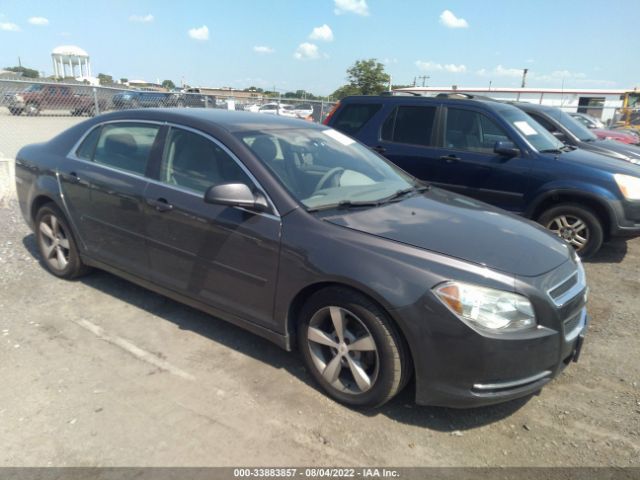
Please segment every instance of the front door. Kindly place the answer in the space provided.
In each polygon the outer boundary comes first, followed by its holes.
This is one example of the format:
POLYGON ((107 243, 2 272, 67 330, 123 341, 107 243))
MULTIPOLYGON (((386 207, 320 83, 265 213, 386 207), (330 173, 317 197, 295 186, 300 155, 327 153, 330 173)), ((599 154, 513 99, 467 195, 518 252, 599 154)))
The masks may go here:
POLYGON ((226 149, 211 139, 193 131, 172 127, 168 133, 161 164, 158 183, 153 182, 146 188, 147 216, 146 234, 148 239, 151 274, 155 282, 175 291, 180 292, 223 311, 249 320, 268 328, 275 328, 272 313, 278 265, 281 219, 271 213, 257 213, 240 208, 208 204, 202 199, 206 189, 214 184, 233 183, 244 183, 254 190, 258 187, 226 149))

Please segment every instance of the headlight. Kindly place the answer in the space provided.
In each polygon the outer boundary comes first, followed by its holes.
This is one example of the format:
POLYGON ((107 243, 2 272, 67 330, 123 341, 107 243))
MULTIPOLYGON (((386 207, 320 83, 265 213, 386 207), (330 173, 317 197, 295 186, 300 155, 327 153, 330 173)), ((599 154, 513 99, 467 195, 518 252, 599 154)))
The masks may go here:
POLYGON ((621 192, 626 199, 631 200, 640 200, 640 178, 628 175, 620 174, 614 174, 614 178, 621 192))
POLYGON ((495 333, 516 331, 530 328, 536 325, 535 315, 530 301, 525 297, 521 295, 504 291, 458 282, 447 282, 434 288, 434 293, 444 305, 463 321, 471 326, 480 328, 495 333))

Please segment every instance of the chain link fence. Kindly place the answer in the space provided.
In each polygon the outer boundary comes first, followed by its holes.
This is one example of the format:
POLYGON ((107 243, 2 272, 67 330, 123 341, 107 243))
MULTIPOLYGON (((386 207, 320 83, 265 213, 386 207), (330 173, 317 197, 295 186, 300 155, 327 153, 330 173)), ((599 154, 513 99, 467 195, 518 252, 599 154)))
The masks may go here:
POLYGON ((279 98, 246 95, 242 92, 218 90, 211 94, 212 89, 190 89, 182 91, 164 91, 109 87, 97 87, 80 83, 66 83, 42 81, 0 80, 0 201, 13 191, 13 161, 20 148, 27 144, 46 141, 68 128, 89 117, 110 111, 137 108, 210 108, 245 111, 299 118, 320 123, 334 106, 333 102, 291 98, 279 98))

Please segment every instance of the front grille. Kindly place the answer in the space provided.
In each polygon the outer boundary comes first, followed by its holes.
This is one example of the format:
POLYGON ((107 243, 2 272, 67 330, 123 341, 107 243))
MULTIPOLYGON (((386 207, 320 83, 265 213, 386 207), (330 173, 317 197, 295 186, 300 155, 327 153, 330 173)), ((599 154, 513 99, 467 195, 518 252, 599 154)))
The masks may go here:
POLYGON ((549 291, 550 296, 555 300, 560 298, 578 283, 578 274, 577 272, 571 276, 560 284, 555 287, 549 291))
POLYGON ((582 328, 584 320, 586 313, 584 308, 565 320, 564 321, 564 332, 566 340, 571 340, 575 338, 579 333, 582 328))

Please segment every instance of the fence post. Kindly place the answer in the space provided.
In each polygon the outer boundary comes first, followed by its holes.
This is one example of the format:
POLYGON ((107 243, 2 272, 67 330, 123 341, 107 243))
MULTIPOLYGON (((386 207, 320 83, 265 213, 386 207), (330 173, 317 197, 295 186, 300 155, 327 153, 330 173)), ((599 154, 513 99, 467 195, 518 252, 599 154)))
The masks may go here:
POLYGON ((204 98, 204 102, 205 108, 209 108, 209 99, 208 95, 205 95, 204 98))
POLYGON ((93 87, 94 106, 96 115, 100 114, 99 105, 97 94, 97 88, 95 87, 93 87))
POLYGON ((321 124, 324 118, 324 102, 322 99, 321 103, 321 107, 320 114, 318 122, 321 124))

